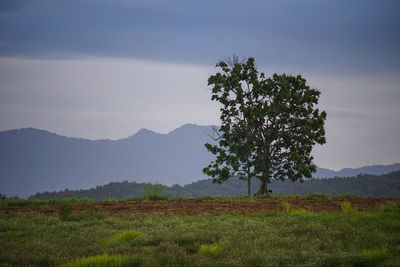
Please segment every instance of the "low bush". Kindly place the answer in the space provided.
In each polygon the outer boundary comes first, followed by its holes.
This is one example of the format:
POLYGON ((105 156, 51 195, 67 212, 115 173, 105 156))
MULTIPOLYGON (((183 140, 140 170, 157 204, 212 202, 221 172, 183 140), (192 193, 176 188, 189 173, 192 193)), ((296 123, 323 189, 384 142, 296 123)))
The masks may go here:
POLYGON ((162 192, 165 188, 165 186, 155 183, 157 184, 153 184, 149 183, 144 189, 145 197, 147 200, 168 200, 170 196, 171 195, 168 195, 162 194, 162 192))
POLYGON ((168 200, 171 196, 166 194, 162 194, 162 192, 165 188, 165 186, 155 183, 157 184, 148 183, 144 189, 143 195, 133 196, 129 198, 126 199, 126 201, 136 201, 149 200, 153 201, 164 200, 168 200))

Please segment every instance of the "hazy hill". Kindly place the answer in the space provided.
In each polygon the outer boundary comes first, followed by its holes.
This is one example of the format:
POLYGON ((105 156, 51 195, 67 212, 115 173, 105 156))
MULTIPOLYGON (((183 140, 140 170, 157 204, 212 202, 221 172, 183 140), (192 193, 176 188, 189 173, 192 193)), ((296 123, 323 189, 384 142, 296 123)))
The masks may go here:
POLYGON ((125 139, 117 140, 99 140, 93 141, 82 139, 65 137, 41 130, 30 128, 0 132, 0 192, 10 196, 17 195, 25 197, 37 192, 70 189, 88 188, 113 181, 121 181, 125 180, 141 182, 157 182, 165 184, 186 184, 205 177, 200 170, 213 158, 204 147, 204 143, 208 142, 209 138, 206 133, 210 127, 187 124, 167 134, 160 134, 144 129, 125 139))
MULTIPOLYGON (((400 171, 396 171, 388 174, 378 176, 365 174, 354 177, 343 178, 337 177, 330 179, 312 179, 303 183, 288 181, 284 182, 278 181, 273 181, 269 187, 273 190, 273 194, 299 194, 306 195, 314 193, 322 193, 328 195, 346 195, 350 194, 363 196, 380 197, 400 197, 400 171)), ((31 197, 34 199, 60 199, 74 197, 82 198, 86 197, 99 200, 110 198, 123 200, 135 196, 143 195, 146 184, 142 183, 130 182, 115 182, 87 190, 80 190, 74 191, 66 190, 58 192, 49 192, 39 193, 31 197)), ((233 178, 221 184, 213 184, 210 179, 197 181, 184 186, 176 185, 165 188, 163 193, 175 196, 185 196, 198 197, 206 195, 231 196, 247 195, 247 182, 233 178)), ((255 192, 260 183, 254 179, 251 191, 255 192)))
MULTIPOLYGON (((127 138, 118 140, 98 140, 94 141, 76 138, 70 138, 41 130, 30 128, 0 132, 0 192, 9 196, 19 195, 23 198, 38 192, 71 189, 80 189, 89 188, 115 181, 157 182, 168 185, 177 184, 188 184, 200 179, 206 178, 201 171, 214 157, 205 150, 204 144, 211 141, 207 134, 211 127, 186 124, 166 134, 161 134, 145 129, 140 130, 135 134, 127 138)), ((400 163, 388 166, 370 166, 357 169, 344 169, 337 172, 326 169, 318 168, 315 177, 353 176, 362 173, 380 174, 400 169, 400 163)))
POLYGON ((317 171, 314 177, 324 178, 341 177, 348 177, 355 176, 359 174, 368 174, 379 175, 395 171, 400 170, 400 165, 398 162, 397 164, 385 165, 378 165, 366 166, 359 168, 345 168, 338 171, 335 171, 323 168, 317 168, 317 171))

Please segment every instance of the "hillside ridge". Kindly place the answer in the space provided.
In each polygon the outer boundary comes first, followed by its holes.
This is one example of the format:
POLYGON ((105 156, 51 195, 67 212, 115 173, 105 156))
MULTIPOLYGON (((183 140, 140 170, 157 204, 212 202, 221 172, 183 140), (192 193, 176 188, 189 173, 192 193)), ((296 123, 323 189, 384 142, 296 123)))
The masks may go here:
MULTIPOLYGON (((207 134, 213 126, 204 126, 189 123, 164 134, 157 133, 147 129, 142 129, 129 137, 116 140, 104 139, 92 140, 65 136, 34 128, 25 128, 0 132, 0 192, 9 196, 27 197, 38 192, 63 190, 67 188, 71 190, 94 187, 100 184, 105 184, 114 181, 156 182, 168 185, 178 184, 183 185, 207 178, 202 172, 202 168, 208 165, 214 156, 205 149, 204 144, 213 140, 207 134)), ((400 169, 400 163, 395 164, 367 166, 355 169, 348 168, 337 171, 322 168, 318 168, 315 177, 328 178, 336 176, 354 176, 360 173, 381 174, 400 169)))

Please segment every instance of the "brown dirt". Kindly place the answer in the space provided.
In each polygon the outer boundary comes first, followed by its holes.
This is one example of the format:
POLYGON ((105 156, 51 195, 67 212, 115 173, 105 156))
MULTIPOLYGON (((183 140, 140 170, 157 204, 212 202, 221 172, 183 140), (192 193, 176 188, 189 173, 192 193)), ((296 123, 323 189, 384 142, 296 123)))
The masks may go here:
MULTIPOLYGON (((271 211, 283 212, 283 201, 289 202, 293 209, 303 209, 315 212, 342 212, 341 204, 345 201, 350 202, 352 207, 356 208, 361 212, 374 210, 382 206, 398 204, 400 198, 379 198, 343 197, 322 198, 300 197, 282 197, 280 198, 237 199, 192 199, 178 200, 156 201, 130 201, 102 202, 91 204, 74 204, 70 206, 70 211, 78 213, 86 211, 90 209, 97 211, 109 213, 158 213, 168 215, 192 215, 208 213, 237 213, 242 214, 271 211)), ((0 207, 0 213, 40 212, 45 214, 62 213, 61 207, 57 205, 44 205, 40 206, 4 207, 0 207)))

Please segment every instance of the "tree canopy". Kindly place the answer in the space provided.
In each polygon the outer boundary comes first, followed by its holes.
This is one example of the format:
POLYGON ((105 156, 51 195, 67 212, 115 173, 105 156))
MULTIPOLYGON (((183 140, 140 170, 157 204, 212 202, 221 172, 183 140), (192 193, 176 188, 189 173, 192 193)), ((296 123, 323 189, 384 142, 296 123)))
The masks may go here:
POLYGON ((304 78, 300 75, 295 76, 283 74, 275 74, 271 77, 267 77, 263 72, 259 73, 255 65, 254 58, 248 58, 246 62, 239 63, 236 59, 232 63, 221 61, 215 66, 221 70, 208 78, 208 85, 212 87, 212 100, 218 102, 222 105, 220 118, 221 126, 215 135, 216 145, 206 143, 206 148, 215 155, 216 159, 203 169, 204 173, 212 177, 214 182, 220 183, 235 175, 248 180, 250 185, 250 178, 255 177, 262 181, 258 193, 263 194, 267 192, 267 184, 271 182, 271 178, 282 180, 289 179, 294 181, 303 179, 303 177, 310 178, 316 170, 311 153, 313 145, 326 143, 324 125, 326 117, 326 111, 320 112, 317 107, 320 91, 309 87, 304 78))

